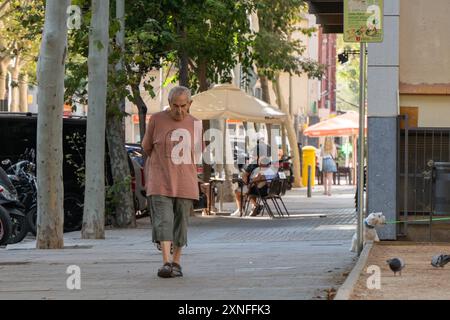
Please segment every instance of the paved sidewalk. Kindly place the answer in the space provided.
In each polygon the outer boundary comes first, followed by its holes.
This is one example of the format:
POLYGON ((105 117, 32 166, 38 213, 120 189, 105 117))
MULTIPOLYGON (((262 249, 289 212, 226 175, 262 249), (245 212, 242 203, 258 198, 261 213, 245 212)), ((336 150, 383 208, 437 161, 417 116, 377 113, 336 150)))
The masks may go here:
POLYGON ((223 216, 193 217, 190 222, 189 242, 182 260, 185 277, 175 279, 161 279, 156 276, 156 270, 161 264, 160 254, 151 241, 151 227, 148 219, 139 220, 139 228, 132 230, 107 230, 107 240, 79 240, 79 232, 65 234, 65 246, 78 245, 78 248, 59 250, 42 250, 26 249, 34 246, 33 239, 28 239, 19 245, 0 250, 0 299, 327 299, 327 291, 342 284, 355 262, 355 255, 349 252, 350 242, 355 229, 355 215, 353 207, 353 187, 338 187, 333 197, 322 196, 318 189, 309 200, 304 189, 290 191, 285 200, 292 214, 289 219, 247 218, 238 218, 223 216), (81 269, 81 290, 67 290, 66 281, 69 276, 66 272, 68 265, 78 265, 81 269))

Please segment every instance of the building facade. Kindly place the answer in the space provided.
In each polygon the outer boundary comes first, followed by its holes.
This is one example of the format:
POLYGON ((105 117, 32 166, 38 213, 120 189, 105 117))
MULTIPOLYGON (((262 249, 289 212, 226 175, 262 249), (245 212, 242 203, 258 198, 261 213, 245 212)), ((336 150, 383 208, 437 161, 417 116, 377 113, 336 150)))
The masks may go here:
MULTIPOLYGON (((367 161, 368 174, 367 185, 367 212, 383 212, 389 221, 393 222, 380 229, 380 238, 386 240, 407 239, 425 241, 450 240, 449 223, 434 220, 445 220, 450 214, 450 181, 446 178, 448 174, 439 179, 436 163, 450 163, 450 39, 447 34, 450 24, 450 2, 446 0, 437 0, 432 2, 424 0, 384 0, 384 39, 382 43, 369 43, 368 50, 367 83, 368 144, 367 161)), ((319 16, 318 21, 324 24, 326 32, 343 33, 343 0, 332 0, 326 1, 310 0, 310 12, 319 16)))

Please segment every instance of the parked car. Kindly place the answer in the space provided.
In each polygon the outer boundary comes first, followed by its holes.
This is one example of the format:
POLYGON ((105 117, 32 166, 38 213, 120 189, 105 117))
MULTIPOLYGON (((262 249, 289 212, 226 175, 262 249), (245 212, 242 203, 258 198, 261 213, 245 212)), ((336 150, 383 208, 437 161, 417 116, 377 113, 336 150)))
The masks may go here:
MULTIPOLYGON (((81 221, 83 213, 82 206, 77 205, 84 202, 84 189, 82 185, 82 176, 79 176, 80 168, 84 168, 86 140, 86 129, 87 121, 86 117, 74 117, 70 116, 63 119, 63 177, 65 198, 70 198, 73 205, 70 205, 71 210, 64 212, 69 215, 64 221, 71 224, 64 227, 68 231, 72 231, 81 227, 81 221)), ((0 112, 0 135, 1 139, 0 156, 0 161, 8 159, 15 164, 25 150, 36 149, 37 127, 37 114, 27 113, 14 113, 0 112)), ((105 163, 106 167, 106 182, 112 181, 111 169, 109 163, 109 158, 107 154, 105 163)), ((143 179, 136 179, 135 181, 139 192, 144 189, 143 183, 143 179)), ((135 167, 131 158, 129 158, 129 164, 132 177, 135 177, 135 167)), ((136 208, 142 208, 142 203, 136 208)), ((139 168, 138 174, 141 172, 139 168)))
POLYGON ((134 197, 134 201, 135 209, 137 217, 143 217, 148 215, 148 211, 146 191, 145 186, 145 176, 144 172, 145 160, 144 153, 141 146, 137 144, 131 144, 127 143, 125 146, 127 150, 129 157, 129 164, 131 169, 132 183, 132 189, 134 197))

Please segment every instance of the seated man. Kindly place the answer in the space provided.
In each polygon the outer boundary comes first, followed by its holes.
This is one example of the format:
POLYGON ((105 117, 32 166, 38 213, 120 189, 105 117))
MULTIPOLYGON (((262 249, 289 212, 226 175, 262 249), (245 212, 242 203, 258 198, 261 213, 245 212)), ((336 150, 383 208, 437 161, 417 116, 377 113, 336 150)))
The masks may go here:
POLYGON ((242 180, 238 183, 236 188, 235 189, 235 197, 237 206, 237 210, 233 213, 232 212, 231 216, 240 216, 241 200, 242 197, 246 195, 248 191, 248 187, 247 186, 249 182, 249 178, 251 174, 258 166, 256 163, 251 163, 247 165, 244 168, 242 176, 242 180), (242 189, 242 194, 241 192, 242 189))
MULTIPOLYGON (((255 165, 250 165, 247 167, 242 179, 244 184, 243 192, 244 196, 248 196, 252 205, 252 211, 250 216, 254 216, 258 214, 260 208, 257 207, 256 198, 258 195, 265 196, 268 194, 268 187, 266 182, 271 180, 275 178, 277 174, 277 170, 271 166, 270 158, 266 157, 261 157, 259 161, 259 166, 255 167, 255 165)), ((238 209, 231 216, 240 216, 241 200, 241 189, 237 188, 235 191, 236 201, 238 209)))

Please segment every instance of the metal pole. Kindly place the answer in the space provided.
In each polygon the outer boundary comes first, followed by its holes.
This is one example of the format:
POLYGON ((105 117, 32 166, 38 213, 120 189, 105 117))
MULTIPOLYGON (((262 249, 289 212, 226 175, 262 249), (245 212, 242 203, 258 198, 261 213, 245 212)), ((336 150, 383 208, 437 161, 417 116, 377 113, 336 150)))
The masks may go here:
POLYGON ((312 184, 311 181, 312 168, 311 165, 308 165, 308 169, 307 184, 307 197, 310 198, 311 198, 312 194, 311 185, 312 184))
POLYGON ((220 189, 219 189, 220 191, 219 196, 220 194, 219 202, 220 200, 219 205, 219 211, 220 213, 224 211, 223 204, 224 200, 223 202, 223 196, 224 182, 220 183, 220 189))
POLYGON ((408 150, 409 144, 409 120, 408 115, 405 115, 404 124, 405 122, 405 145, 404 143, 405 149, 405 169, 404 174, 405 172, 404 185, 404 217, 405 221, 404 228, 404 233, 407 234, 408 224, 408 195, 409 189, 408 191, 409 181, 409 148, 408 150))
POLYGON ((359 255, 363 249, 363 232, 364 210, 364 159, 365 151, 364 153, 365 119, 365 86, 366 78, 365 80, 366 52, 366 43, 362 42, 360 50, 360 99, 359 122, 359 139, 358 162, 359 169, 358 180, 358 200, 357 231, 358 253, 359 255))

